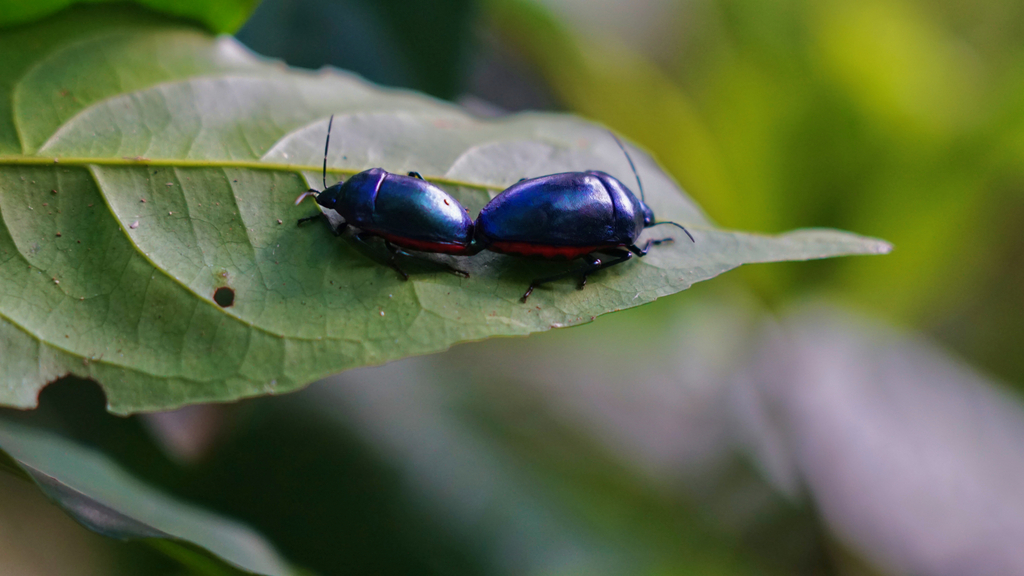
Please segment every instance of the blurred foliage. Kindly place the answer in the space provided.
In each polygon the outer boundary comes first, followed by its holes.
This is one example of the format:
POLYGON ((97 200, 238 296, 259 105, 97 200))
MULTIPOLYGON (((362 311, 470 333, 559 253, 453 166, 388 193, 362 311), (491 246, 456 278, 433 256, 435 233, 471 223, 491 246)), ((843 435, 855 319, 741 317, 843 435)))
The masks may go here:
POLYGON ((217 516, 172 498, 129 475, 104 455, 77 445, 49 432, 0 421, 0 449, 5 469, 13 468, 14 475, 31 482, 55 504, 86 528, 115 540, 141 542, 199 572, 226 576, 247 574, 286 575, 294 574, 267 541, 246 527, 230 519, 217 516))
POLYGON ((1024 299, 998 296, 1020 289, 1024 249, 1017 229, 1024 211, 1024 7, 1016 2, 838 0, 761 2, 749 0, 709 0, 677 4, 670 14, 679 32, 670 54, 646 55, 610 31, 574 28, 531 0, 492 0, 486 3, 490 23, 504 39, 529 56, 567 107, 615 128, 649 149, 714 218, 726 226, 768 232, 802 226, 834 226, 886 238, 897 248, 885 261, 848 260, 803 266, 759 267, 742 271, 769 303, 812 289, 823 289, 899 322, 925 327, 985 367, 1018 382, 1024 382, 1024 357, 1015 348, 1024 334, 1024 299))
MULTIPOLYGON (((230 33, 238 30, 256 7, 260 0, 130 0, 155 11, 200 22, 213 32, 230 33)), ((125 0, 1 0, 0 5, 0 27, 25 24, 47 17, 76 4, 110 2, 125 2, 125 0)))
POLYGON ((236 37, 261 54, 281 58, 293 66, 317 68, 327 64, 353 71, 376 83, 413 88, 435 96, 452 99, 458 94, 465 71, 472 38, 471 27, 476 15, 476 0, 265 0, 236 37))
POLYGON ((485 574, 472 550, 454 546, 451 536, 422 511, 415 509, 401 492, 401 482, 394 468, 348 430, 340 429, 302 409, 302 396, 291 395, 262 402, 247 401, 239 405, 221 405, 209 417, 224 421, 227 431, 203 452, 201 460, 184 465, 168 456, 147 429, 145 416, 117 417, 107 413, 100 388, 80 379, 67 379, 42 391, 39 409, 23 414, 3 410, 5 418, 58 431, 81 443, 108 453, 139 477, 217 512, 234 516, 264 533, 287 558, 302 563, 320 574, 485 574))

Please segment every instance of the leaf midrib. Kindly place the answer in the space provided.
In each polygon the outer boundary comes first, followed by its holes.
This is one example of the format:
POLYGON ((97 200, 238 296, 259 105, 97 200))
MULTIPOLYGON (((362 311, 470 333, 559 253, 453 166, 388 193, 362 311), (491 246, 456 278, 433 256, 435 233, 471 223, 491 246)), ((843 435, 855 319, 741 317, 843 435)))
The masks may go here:
MULTIPOLYGON (((29 166, 54 165, 84 167, 94 166, 147 166, 193 168, 241 168, 292 173, 301 175, 306 172, 321 172, 324 167, 320 166, 265 162, 256 160, 213 160, 171 159, 165 158, 155 159, 140 157, 105 158, 99 157, 47 157, 32 155, 0 155, 0 166, 29 166)), ((424 175, 424 179, 434 183, 478 189, 500 191, 506 187, 500 185, 463 181, 440 176, 424 175)), ((328 167, 326 171, 331 174, 352 175, 364 171, 360 169, 328 167)))

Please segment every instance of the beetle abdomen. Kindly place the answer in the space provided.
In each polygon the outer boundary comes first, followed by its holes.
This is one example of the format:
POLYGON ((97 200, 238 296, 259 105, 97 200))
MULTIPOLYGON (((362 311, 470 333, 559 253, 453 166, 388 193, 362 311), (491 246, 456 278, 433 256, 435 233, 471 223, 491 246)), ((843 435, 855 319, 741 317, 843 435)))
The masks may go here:
POLYGON ((573 258, 597 249, 633 244, 643 228, 642 215, 638 222, 636 206, 640 203, 623 185, 609 175, 599 172, 575 172, 558 174, 522 181, 505 190, 484 207, 476 223, 476 234, 481 243, 505 253, 555 258, 573 258))
POLYGON ((380 236, 406 248, 432 252, 463 253, 472 240, 473 222, 460 204, 448 194, 436 186, 421 179, 388 173, 377 167, 352 177, 353 189, 345 195, 348 200, 347 213, 341 212, 347 222, 363 230, 380 236))
POLYGON ((477 236, 491 244, 499 242, 523 243, 547 246, 587 246, 607 244, 614 241, 614 206, 604 186, 596 176, 584 173, 563 173, 537 178, 520 182, 507 189, 490 201, 481 212, 477 222, 477 236))
POLYGON ((389 174, 379 188, 374 202, 373 227, 383 234, 389 234, 405 240, 442 246, 451 245, 468 245, 472 237, 473 223, 463 207, 448 194, 433 184, 411 177, 389 174))

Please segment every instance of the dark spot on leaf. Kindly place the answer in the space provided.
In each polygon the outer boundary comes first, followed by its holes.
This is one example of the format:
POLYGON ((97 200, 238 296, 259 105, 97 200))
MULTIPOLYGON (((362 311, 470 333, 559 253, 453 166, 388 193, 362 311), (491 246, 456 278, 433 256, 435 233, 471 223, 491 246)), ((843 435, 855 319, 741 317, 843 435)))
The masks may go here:
POLYGON ((213 298, 217 304, 223 308, 231 307, 234 302, 234 290, 229 287, 219 287, 214 293, 213 298))

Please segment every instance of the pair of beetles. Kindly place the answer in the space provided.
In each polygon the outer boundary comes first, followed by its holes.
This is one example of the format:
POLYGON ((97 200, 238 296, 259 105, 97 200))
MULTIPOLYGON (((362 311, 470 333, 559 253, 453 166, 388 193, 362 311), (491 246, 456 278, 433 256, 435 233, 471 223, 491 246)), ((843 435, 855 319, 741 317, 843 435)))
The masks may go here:
MULTIPOLYGON (((311 196, 320 206, 337 212, 345 222, 333 232, 339 236, 349 225, 357 230, 353 238, 363 244, 375 236, 382 239, 389 253, 387 264, 407 280, 408 276, 395 261, 396 254, 409 255, 405 250, 460 255, 473 255, 485 250, 518 256, 557 260, 583 259, 587 264, 579 269, 533 280, 520 300, 524 303, 537 286, 577 274, 581 275, 578 289, 584 288, 588 276, 600 270, 646 255, 650 247, 673 239, 648 240, 642 248, 635 243, 645 228, 666 223, 677 226, 694 242, 693 236, 680 224, 673 222, 656 222, 652 211, 644 202, 642 185, 631 158, 620 141, 614 138, 624 152, 635 175, 641 195, 640 200, 619 180, 601 171, 569 172, 522 180, 497 195, 481 211, 475 223, 457 200, 415 172, 406 176, 389 173, 379 167, 366 170, 330 187, 326 186, 326 166, 333 115, 329 122, 324 158, 324 191, 309 190, 298 197, 296 204, 311 196), (602 262, 596 252, 611 257, 602 262)), ((299 224, 322 217, 318 214, 300 219, 299 224)), ((465 272, 446 266, 453 273, 468 278, 465 272)))

